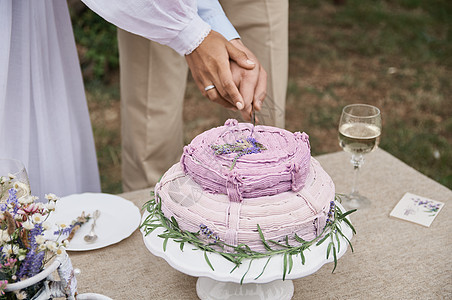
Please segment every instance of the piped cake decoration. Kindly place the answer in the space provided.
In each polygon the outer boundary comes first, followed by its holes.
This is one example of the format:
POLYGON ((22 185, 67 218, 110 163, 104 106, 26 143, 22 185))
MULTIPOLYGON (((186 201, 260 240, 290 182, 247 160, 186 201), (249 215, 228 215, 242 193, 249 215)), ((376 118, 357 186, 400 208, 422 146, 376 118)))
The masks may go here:
POLYGON ((239 202, 246 198, 252 198, 275 195, 290 190, 297 192, 303 188, 308 174, 311 156, 308 134, 299 132, 293 133, 286 130, 268 126, 256 126, 252 131, 252 125, 247 123, 239 123, 235 120, 227 120, 224 126, 211 129, 196 137, 190 144, 185 147, 181 160, 181 166, 185 173, 206 190, 212 193, 227 194, 231 201, 239 202))

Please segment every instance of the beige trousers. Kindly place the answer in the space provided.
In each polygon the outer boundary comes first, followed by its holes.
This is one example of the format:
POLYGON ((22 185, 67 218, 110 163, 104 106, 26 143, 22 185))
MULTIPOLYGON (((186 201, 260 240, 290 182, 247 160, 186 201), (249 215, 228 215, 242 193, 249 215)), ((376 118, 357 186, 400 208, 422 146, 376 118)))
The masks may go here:
MULTIPOLYGON (((167 169, 179 160, 183 149, 183 134, 182 113, 188 70, 185 58, 180 56, 172 49, 128 32, 118 29, 118 38, 120 57, 121 121, 122 145, 122 178, 124 191, 130 191, 154 186, 167 169)), ((261 124, 284 127, 286 93, 288 70, 288 0, 225 0, 220 2, 229 19, 239 33, 244 44, 256 55, 268 74, 268 84, 267 95, 261 111, 257 116, 261 124)), ((239 114, 233 115, 229 112, 224 116, 240 119, 239 114)))

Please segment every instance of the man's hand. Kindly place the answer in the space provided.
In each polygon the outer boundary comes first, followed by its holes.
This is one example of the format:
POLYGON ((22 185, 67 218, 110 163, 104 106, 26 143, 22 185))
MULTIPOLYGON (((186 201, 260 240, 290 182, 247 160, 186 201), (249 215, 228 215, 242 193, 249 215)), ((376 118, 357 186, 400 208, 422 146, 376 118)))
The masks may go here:
MULTIPOLYGON (((251 103, 248 90, 251 90, 249 80, 246 80, 242 70, 254 70, 256 66, 255 57, 249 58, 246 52, 238 49, 231 43, 226 40, 222 35, 212 30, 199 46, 190 54, 185 56, 194 79, 200 91, 210 100, 227 108, 243 110, 247 108, 247 115, 249 120, 251 103), (246 93, 246 101, 238 90, 244 88, 246 93), (236 75, 233 76, 230 62, 233 62, 236 75), (205 88, 213 84, 215 88, 206 91, 205 88), (238 83, 234 83, 234 78, 238 83)), ((236 44, 251 53, 241 42, 236 44)))
POLYGON ((253 53, 242 43, 240 39, 235 39, 230 41, 237 49, 244 51, 249 59, 257 63, 254 69, 246 69, 241 67, 233 61, 231 61, 231 70, 234 82, 238 88, 244 100, 245 106, 241 112, 242 116, 245 120, 250 121, 252 116, 252 112, 253 104, 255 110, 259 111, 261 108, 266 95, 267 85, 267 74, 253 53))

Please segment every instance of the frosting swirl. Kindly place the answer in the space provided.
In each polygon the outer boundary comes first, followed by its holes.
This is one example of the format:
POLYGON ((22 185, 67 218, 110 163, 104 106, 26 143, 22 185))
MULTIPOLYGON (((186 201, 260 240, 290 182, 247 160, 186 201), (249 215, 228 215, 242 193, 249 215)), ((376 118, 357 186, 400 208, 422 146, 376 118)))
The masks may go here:
POLYGON ((293 133, 286 130, 263 125, 257 126, 252 131, 252 125, 248 123, 238 123, 237 120, 230 119, 226 121, 225 125, 211 129, 199 135, 185 148, 180 162, 183 171, 205 190, 214 193, 228 195, 231 202, 240 202, 245 198, 253 198, 274 195, 291 190, 297 192, 304 187, 309 170, 311 156, 308 134, 299 132, 293 133), (250 151, 237 157, 237 152, 230 152, 224 151, 220 154, 216 153, 212 145, 233 145, 250 138, 253 133, 253 139, 264 146, 265 151, 250 151))

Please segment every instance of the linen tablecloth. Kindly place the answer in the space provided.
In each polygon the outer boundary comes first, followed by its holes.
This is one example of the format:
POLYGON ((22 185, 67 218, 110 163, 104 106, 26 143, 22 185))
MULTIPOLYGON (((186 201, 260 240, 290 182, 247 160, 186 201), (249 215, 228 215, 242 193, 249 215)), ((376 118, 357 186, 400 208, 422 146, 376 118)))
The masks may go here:
MULTIPOLYGON (((452 299, 452 220, 450 216, 452 209, 452 191, 420 173, 383 150, 379 149, 365 157, 365 162, 360 175, 359 190, 372 200, 372 207, 352 213, 351 219, 357 231, 351 242, 355 250, 352 254, 349 247, 346 253, 338 262, 337 270, 332 274, 332 264, 326 264, 317 273, 293 281, 295 289, 293 299, 452 299), (405 221, 389 217, 390 212, 406 192, 412 193, 447 203, 429 228, 405 221)), ((81 273, 78 277, 78 293, 93 292, 103 294, 115 299, 197 299, 195 286, 197 278, 186 275, 173 269, 162 259, 151 254, 144 244, 141 232, 137 230, 128 238, 117 244, 96 250, 83 252, 68 252, 75 268, 81 269, 81 273)), ((348 193, 351 188, 352 168, 349 155, 343 151, 316 157, 335 182, 337 193, 348 193)), ((150 189, 120 194, 140 207, 150 199, 150 189)))

